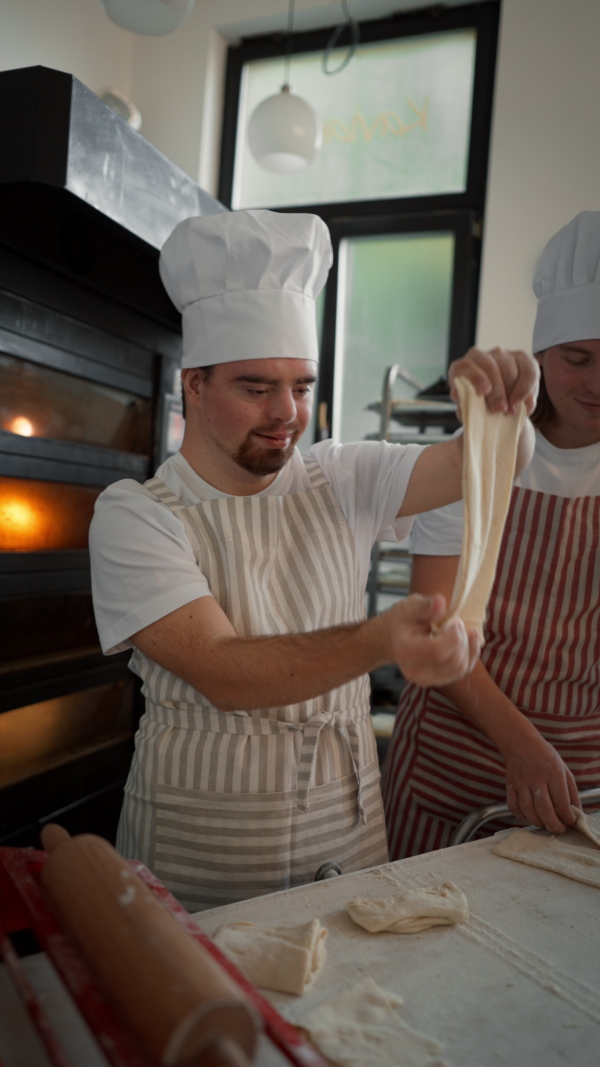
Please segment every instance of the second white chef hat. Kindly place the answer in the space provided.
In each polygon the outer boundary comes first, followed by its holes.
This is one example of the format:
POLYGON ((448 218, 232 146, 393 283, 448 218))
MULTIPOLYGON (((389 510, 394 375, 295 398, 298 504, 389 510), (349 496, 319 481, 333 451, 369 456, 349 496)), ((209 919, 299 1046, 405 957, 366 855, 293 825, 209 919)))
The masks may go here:
POLYGON ((182 315, 183 341, 183 367, 198 367, 247 359, 284 357, 318 360, 318 346, 315 301, 325 283, 333 258, 328 228, 319 217, 311 214, 278 213, 265 210, 246 210, 186 219, 177 226, 162 248, 159 265, 162 281, 171 299, 182 315))
POLYGON ((600 211, 587 210, 578 214, 552 237, 544 249, 533 280, 533 288, 538 300, 537 311, 533 334, 533 352, 537 353, 551 346, 572 341, 600 338, 600 211))

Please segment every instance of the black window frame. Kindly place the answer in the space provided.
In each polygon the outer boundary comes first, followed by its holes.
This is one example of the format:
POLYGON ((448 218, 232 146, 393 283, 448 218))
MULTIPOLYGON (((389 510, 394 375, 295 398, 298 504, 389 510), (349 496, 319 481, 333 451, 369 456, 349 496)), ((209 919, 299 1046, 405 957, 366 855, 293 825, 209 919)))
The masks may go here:
MULTIPOLYGON (((462 355, 474 342, 494 88, 500 7, 500 0, 485 0, 479 3, 447 8, 439 5, 386 18, 360 23, 360 41, 364 44, 472 28, 477 31, 472 110, 466 185, 465 192, 342 202, 280 206, 273 209, 282 212, 309 212, 319 215, 329 226, 334 246, 334 263, 326 286, 317 404, 325 403, 331 413, 333 398, 338 264, 337 250, 343 237, 405 232, 452 231, 456 238, 448 363, 462 355)), ((231 209, 241 79, 244 65, 254 59, 285 57, 287 36, 280 33, 261 37, 247 38, 229 48, 226 75, 218 199, 231 209)), ((335 27, 294 34, 290 55, 324 51, 335 27)))

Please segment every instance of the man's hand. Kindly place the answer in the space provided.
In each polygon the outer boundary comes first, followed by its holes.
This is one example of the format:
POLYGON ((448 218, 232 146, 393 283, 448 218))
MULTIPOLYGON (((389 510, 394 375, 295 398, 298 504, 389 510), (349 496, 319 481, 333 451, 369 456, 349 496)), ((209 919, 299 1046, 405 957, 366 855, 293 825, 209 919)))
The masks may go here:
POLYGON ((537 732, 531 733, 526 742, 521 739, 514 752, 505 755, 506 765, 507 800, 508 806, 515 817, 554 833, 561 833, 576 821, 570 805, 582 807, 574 777, 553 746, 537 732))
POLYGON ((450 395, 456 402, 457 398, 453 384, 455 379, 460 376, 468 378, 475 388, 478 395, 484 396, 490 409, 497 412, 512 413, 516 411, 521 401, 525 402, 527 414, 531 414, 536 402, 539 384, 539 367, 537 362, 531 355, 519 350, 508 350, 498 347, 486 352, 473 346, 462 358, 452 362, 449 369, 450 395))
POLYGON ((464 677, 472 671, 479 657, 478 634, 474 631, 468 632, 462 620, 457 619, 450 623, 441 633, 432 633, 431 625, 442 618, 446 610, 446 598, 440 594, 426 597, 414 594, 401 601, 381 616, 380 621, 387 630, 387 640, 389 644, 389 662, 396 662, 406 679, 422 687, 445 685, 464 677))

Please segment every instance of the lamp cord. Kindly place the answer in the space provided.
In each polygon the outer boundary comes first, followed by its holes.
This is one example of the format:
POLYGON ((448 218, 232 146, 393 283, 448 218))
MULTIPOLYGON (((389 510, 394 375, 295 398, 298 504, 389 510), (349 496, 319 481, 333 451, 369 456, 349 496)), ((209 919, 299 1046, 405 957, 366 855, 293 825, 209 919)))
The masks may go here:
POLYGON ((334 75, 340 73, 348 64, 356 52, 360 39, 360 26, 357 20, 352 17, 347 6, 347 0, 341 0, 342 11, 347 21, 339 25, 333 32, 324 52, 322 59, 322 69, 324 74, 329 75, 334 75), (351 39, 346 54, 339 65, 333 69, 329 69, 328 65, 330 57, 346 27, 350 27, 351 39))
POLYGON ((289 89, 289 80, 293 39, 294 11, 294 0, 289 0, 288 15, 288 22, 286 38, 286 50, 284 62, 284 83, 283 88, 289 89))

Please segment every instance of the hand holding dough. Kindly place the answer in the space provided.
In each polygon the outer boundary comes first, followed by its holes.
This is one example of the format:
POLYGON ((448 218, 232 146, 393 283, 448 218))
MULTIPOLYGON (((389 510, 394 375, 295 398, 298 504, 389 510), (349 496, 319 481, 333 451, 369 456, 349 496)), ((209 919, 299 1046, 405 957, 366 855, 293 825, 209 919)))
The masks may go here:
POLYGON ((301 995, 312 985, 323 966, 327 955, 325 944, 327 931, 317 918, 306 924, 289 927, 271 927, 245 922, 229 923, 218 928, 213 937, 216 943, 254 985, 271 990, 301 995))
POLYGON ((462 548, 458 571, 450 605, 446 614, 435 628, 442 629, 452 618, 461 617, 468 629, 477 629, 482 646, 486 607, 494 580, 503 529, 510 502, 520 433, 527 414, 523 402, 515 414, 494 413, 488 408, 484 397, 477 394, 471 382, 466 377, 457 377, 454 382, 458 396, 464 427, 463 481, 464 521, 462 548))
POLYGON ((448 925, 463 922, 468 916, 468 905, 464 893, 453 883, 448 882, 438 887, 428 887, 405 891, 392 897, 382 900, 359 897, 348 902, 346 908, 352 920, 369 932, 417 933, 436 925, 448 925))
POLYGON ((368 1067, 397 1064, 403 1067, 447 1067, 439 1057, 444 1048, 438 1041, 407 1026, 397 1015, 396 1010, 403 1002, 401 998, 380 988, 369 976, 350 989, 328 1000, 302 1017, 297 1024, 308 1033, 313 1042, 327 1059, 341 1067, 368 1067))

